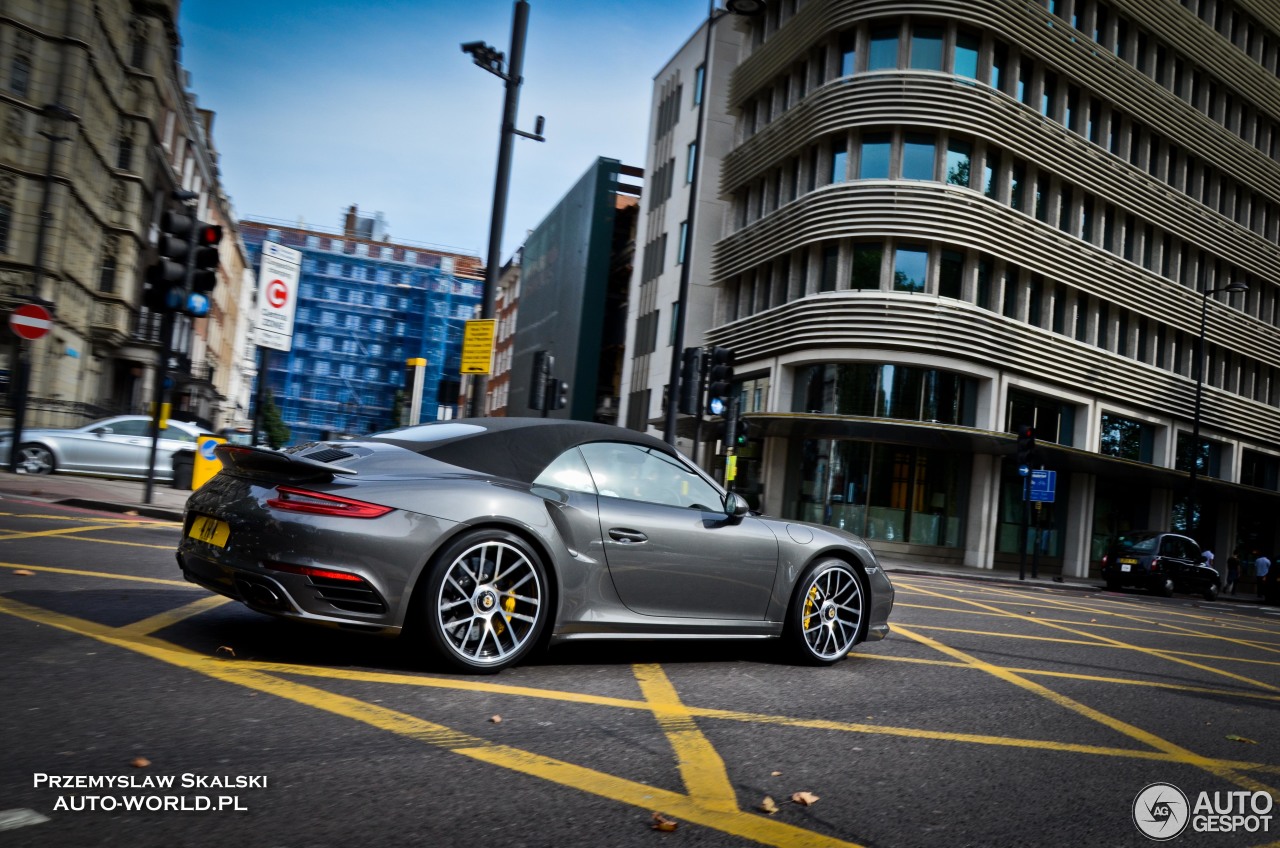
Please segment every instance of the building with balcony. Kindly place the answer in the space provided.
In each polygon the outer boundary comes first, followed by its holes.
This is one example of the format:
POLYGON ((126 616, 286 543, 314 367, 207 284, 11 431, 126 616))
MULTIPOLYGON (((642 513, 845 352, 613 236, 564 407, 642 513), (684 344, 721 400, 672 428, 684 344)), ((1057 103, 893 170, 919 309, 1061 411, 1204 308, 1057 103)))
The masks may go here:
POLYGON ((241 231, 255 269, 259 267, 263 243, 269 241, 301 251, 302 261, 291 350, 284 352, 259 348, 266 385, 291 432, 291 443, 390 429, 408 421, 409 386, 405 380, 408 359, 426 359, 419 421, 457 417, 462 330, 482 300, 483 272, 480 258, 407 242, 389 242, 381 216, 361 216, 352 205, 341 229, 326 230, 261 220, 241 221, 241 231))
MULTIPOLYGON (((706 75, 728 80, 724 102, 710 98, 707 122, 732 121, 731 147, 701 189, 724 209, 721 228, 694 227, 693 256, 709 252, 714 311, 693 336, 737 353, 738 398, 752 438, 740 462, 767 512, 850 528, 887 553, 983 568, 1014 564, 1029 551, 1052 574, 1089 575, 1111 535, 1139 527, 1186 529, 1215 551, 1276 549, 1280 465, 1280 10, 1252 0, 935 0, 912 4, 856 0, 770 0, 761 16, 717 23, 743 32, 742 49, 706 75), (1022 424, 1034 427, 1038 446, 1025 471, 1055 471, 1054 500, 1028 504, 1014 434, 1022 424)), ((656 94, 688 71, 674 62, 655 81, 656 94)), ((660 396, 666 370, 630 385, 660 396)), ((655 134, 649 167, 668 154, 655 134)), ((648 354, 640 344, 632 348, 633 375, 648 354)), ((626 411, 633 426, 655 415, 652 399, 642 417, 626 411)), ((680 107, 687 115, 696 94, 686 89, 680 107)))

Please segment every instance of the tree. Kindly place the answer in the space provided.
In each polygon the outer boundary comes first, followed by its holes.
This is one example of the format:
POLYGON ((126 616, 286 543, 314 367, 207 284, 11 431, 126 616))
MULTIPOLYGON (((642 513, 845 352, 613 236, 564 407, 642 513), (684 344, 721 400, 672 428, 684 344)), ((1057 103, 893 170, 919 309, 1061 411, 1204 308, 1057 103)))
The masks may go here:
POLYGON ((284 421, 281 413, 274 400, 273 394, 269 389, 264 397, 261 419, 267 442, 272 449, 279 449, 288 443, 291 434, 290 429, 284 421))

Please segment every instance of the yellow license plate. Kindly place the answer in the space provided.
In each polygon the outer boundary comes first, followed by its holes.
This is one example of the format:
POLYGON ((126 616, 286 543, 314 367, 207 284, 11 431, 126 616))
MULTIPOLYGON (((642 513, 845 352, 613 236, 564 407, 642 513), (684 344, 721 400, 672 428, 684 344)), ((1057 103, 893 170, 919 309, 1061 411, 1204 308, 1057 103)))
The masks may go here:
POLYGON ((1132 558, 1123 557, 1118 559, 1118 563, 1123 564, 1134 565, 1138 564, 1138 559, 1132 558))
POLYGON ((193 522, 187 536, 218 547, 225 547, 229 537, 229 524, 207 516, 197 516, 193 522))

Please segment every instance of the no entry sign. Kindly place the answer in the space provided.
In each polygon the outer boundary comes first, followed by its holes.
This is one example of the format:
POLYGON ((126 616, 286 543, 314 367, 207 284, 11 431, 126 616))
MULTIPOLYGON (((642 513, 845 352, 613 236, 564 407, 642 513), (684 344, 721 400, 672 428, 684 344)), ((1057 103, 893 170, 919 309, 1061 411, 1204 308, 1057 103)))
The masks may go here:
POLYGON ((16 308, 10 315, 9 324, 14 333, 21 338, 28 340, 36 340, 47 334, 52 326, 52 316, 48 310, 38 304, 25 304, 16 308))

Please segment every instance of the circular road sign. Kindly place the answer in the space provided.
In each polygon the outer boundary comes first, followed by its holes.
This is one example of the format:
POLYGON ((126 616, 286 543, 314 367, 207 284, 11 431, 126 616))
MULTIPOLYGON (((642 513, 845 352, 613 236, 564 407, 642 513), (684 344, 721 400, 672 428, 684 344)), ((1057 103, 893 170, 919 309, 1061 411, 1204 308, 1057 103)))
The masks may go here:
POLYGON ((278 309, 283 308, 288 299, 289 291, 289 286, 279 279, 274 279, 268 284, 266 294, 268 302, 272 307, 278 309))
POLYGON ((28 340, 36 340, 47 334, 52 326, 52 316, 48 310, 37 304, 25 304, 16 308, 10 315, 9 324, 14 333, 21 338, 28 340))

